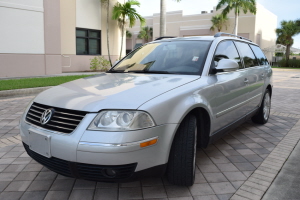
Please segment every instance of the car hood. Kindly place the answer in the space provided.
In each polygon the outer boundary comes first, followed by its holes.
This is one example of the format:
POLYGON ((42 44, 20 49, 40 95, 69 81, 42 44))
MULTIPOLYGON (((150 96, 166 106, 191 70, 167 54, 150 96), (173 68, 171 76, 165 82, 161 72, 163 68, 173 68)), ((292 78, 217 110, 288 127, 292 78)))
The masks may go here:
POLYGON ((92 112, 97 112, 103 109, 136 109, 144 103, 155 97, 175 88, 200 78, 200 76, 191 75, 157 74, 145 74, 123 73, 104 73, 102 74, 80 79, 56 86, 41 93, 33 100, 38 103, 55 107, 92 112))

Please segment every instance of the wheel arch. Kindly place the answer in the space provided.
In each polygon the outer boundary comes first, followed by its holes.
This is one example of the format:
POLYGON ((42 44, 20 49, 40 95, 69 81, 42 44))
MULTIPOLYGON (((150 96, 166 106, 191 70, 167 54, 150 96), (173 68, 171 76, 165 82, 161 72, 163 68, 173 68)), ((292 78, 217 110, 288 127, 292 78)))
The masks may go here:
POLYGON ((266 89, 268 89, 270 92, 270 96, 272 96, 272 86, 269 84, 266 89))
MULTIPOLYGON (((203 107, 193 107, 195 108, 191 108, 181 119, 180 124, 188 115, 193 114, 197 119, 197 125, 198 135, 197 133, 198 141, 198 146, 201 147, 206 148, 209 142, 210 133, 211 127, 211 122, 212 120, 208 110, 203 107)), ((177 131, 176 129, 176 131, 174 136, 174 138, 177 131)))

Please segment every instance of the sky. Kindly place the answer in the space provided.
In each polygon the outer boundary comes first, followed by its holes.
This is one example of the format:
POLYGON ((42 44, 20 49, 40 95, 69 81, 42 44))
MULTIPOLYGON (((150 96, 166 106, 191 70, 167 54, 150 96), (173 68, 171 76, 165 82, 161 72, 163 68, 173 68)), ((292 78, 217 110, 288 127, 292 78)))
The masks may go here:
MULTIPOLYGON (((280 27, 280 22, 283 20, 293 20, 300 19, 300 0, 284 0, 286 1, 278 0, 256 0, 256 2, 262 5, 267 9, 273 13, 278 16, 278 27, 280 27)), ((174 0, 167 0, 167 12, 170 11, 183 10, 183 15, 194 14, 198 14, 202 11, 208 11, 212 10, 214 6, 216 6, 219 0, 182 0, 179 3, 174 0)), ((139 0, 141 6, 136 10, 143 16, 151 16, 155 13, 160 13, 160 0, 139 0)), ((293 47, 300 48, 300 34, 294 37, 294 43, 293 47)))

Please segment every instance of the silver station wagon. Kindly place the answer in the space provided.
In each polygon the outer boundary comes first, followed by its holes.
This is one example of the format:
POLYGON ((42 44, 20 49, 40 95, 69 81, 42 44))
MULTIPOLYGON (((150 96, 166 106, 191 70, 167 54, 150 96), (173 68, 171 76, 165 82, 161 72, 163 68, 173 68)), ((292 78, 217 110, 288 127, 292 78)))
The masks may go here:
POLYGON ((97 181, 112 182, 130 181, 144 176, 165 175, 172 184, 189 186, 194 183, 196 166, 195 161, 197 147, 205 148, 209 144, 247 120, 262 124, 268 121, 270 111, 272 88, 272 71, 266 58, 258 45, 242 37, 223 33, 219 33, 213 36, 175 38, 160 39, 146 44, 131 52, 106 73, 69 82, 49 89, 39 94, 26 109, 20 123, 20 131, 24 146, 28 154, 35 160, 51 170, 65 176, 97 181))

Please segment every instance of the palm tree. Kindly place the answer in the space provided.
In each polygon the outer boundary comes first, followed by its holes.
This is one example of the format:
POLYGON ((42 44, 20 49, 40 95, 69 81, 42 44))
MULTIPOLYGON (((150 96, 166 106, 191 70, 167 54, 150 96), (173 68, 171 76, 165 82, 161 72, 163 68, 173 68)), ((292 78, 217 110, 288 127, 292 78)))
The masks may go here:
POLYGON ((121 59, 122 53, 123 43, 124 33, 125 21, 127 17, 128 19, 130 28, 135 24, 136 20, 139 20, 141 22, 141 26, 145 23, 145 19, 139 14, 137 13, 136 9, 131 6, 140 6, 140 4, 138 1, 134 0, 129 0, 123 4, 117 2, 113 8, 113 10, 112 19, 117 20, 119 21, 121 28, 122 39, 121 40, 121 47, 119 59, 121 59))
MULTIPOLYGON (((161 0, 160 3, 160 37, 162 37, 166 35, 166 0, 161 0)), ((182 0, 176 0, 175 1, 179 2, 182 0)))
POLYGON ((213 24, 211 28, 209 29, 213 31, 216 29, 217 29, 219 33, 224 25, 225 26, 227 30, 228 21, 228 17, 221 14, 216 14, 218 15, 213 16, 211 20, 212 24, 213 24))
POLYGON ((131 38, 132 37, 132 33, 130 31, 126 30, 126 38, 131 38))
POLYGON ((287 21, 283 20, 282 22, 281 20, 281 27, 275 30, 278 37, 276 43, 278 43, 286 46, 286 64, 288 64, 290 52, 290 49, 293 44, 294 40, 292 37, 300 33, 300 28, 297 22, 298 21, 287 21))
POLYGON ((145 42, 149 42, 149 39, 151 39, 153 35, 153 28, 151 27, 145 26, 147 27, 142 27, 138 35, 139 40, 140 39, 143 39, 147 41, 145 42))
POLYGON ((106 20, 106 24, 107 40, 107 44, 108 56, 111 68, 112 66, 112 64, 110 55, 109 40, 109 12, 110 0, 101 0, 101 4, 106 8, 107 12, 106 20))
POLYGON ((250 12, 251 13, 256 14, 256 0, 220 0, 216 8, 218 10, 222 8, 224 6, 226 6, 222 12, 222 15, 226 16, 231 10, 234 10, 235 18, 234 34, 237 35, 238 27, 238 17, 241 11, 242 11, 246 14, 249 10, 250 12))

